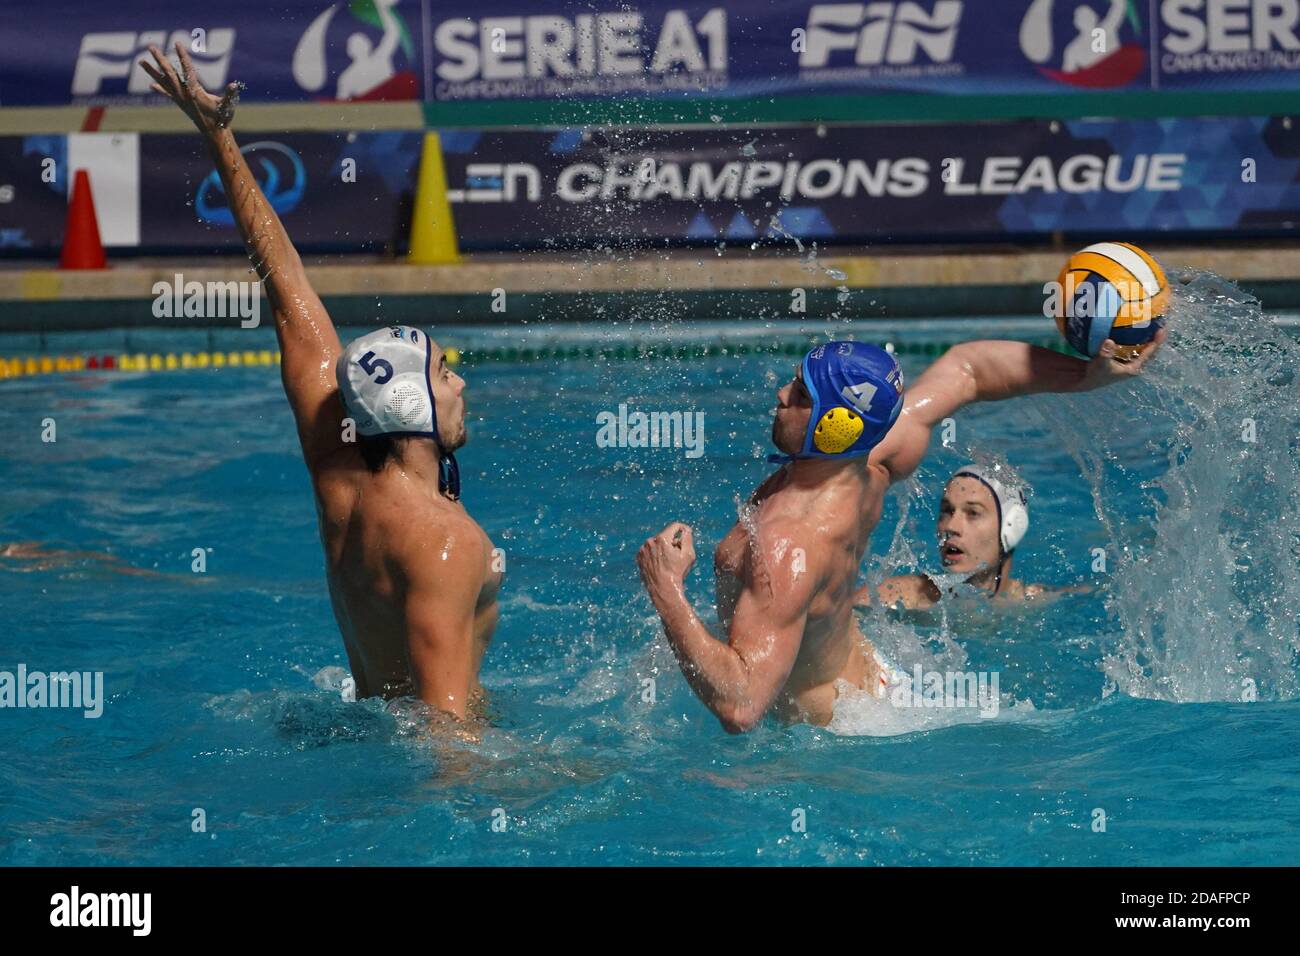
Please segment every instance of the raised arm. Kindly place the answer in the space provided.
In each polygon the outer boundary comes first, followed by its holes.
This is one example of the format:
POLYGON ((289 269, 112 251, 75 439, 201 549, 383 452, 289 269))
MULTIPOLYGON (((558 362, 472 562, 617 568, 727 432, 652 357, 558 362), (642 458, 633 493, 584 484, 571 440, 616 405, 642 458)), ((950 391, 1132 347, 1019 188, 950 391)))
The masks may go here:
MULTIPOLYGON (((728 642, 719 641, 705 626, 685 596, 684 578, 695 559, 691 529, 675 522, 645 544, 637 557, 643 581, 664 626, 665 634, 693 691, 730 733, 744 733, 755 727, 776 700, 798 657, 807 615, 818 575, 810 568, 798 573, 776 553, 784 547, 763 554, 763 568, 755 569, 752 555, 747 561, 743 588, 733 613, 728 642)), ((780 538, 780 528, 768 529, 768 538, 780 538)))
POLYGON ((1129 363, 1115 359, 1115 343, 1107 338, 1096 357, 1086 361, 1018 341, 978 340, 955 345, 933 364, 906 390, 904 408, 884 440, 872 451, 868 464, 886 467, 892 481, 902 480, 913 472, 925 455, 933 428, 965 405, 980 401, 997 401, 1023 395, 1048 392, 1076 392, 1094 389, 1138 375, 1158 350, 1167 333, 1162 328, 1150 347, 1129 363))
POLYGON ((186 48, 179 41, 175 46, 183 68, 180 76, 160 48, 149 46, 157 65, 141 60, 140 65, 154 80, 152 88, 178 105, 194 123, 207 144, 224 187, 229 206, 271 304, 280 346, 282 381, 296 421, 304 457, 313 472, 324 455, 340 446, 343 411, 333 367, 342 349, 339 338, 322 303, 308 281, 303 264, 278 217, 258 185, 230 130, 239 85, 231 83, 220 99, 202 88, 186 48))
POLYGON ((1111 0, 1111 5, 1101 25, 1101 29, 1105 31, 1108 42, 1119 28, 1127 9, 1126 0, 1111 0))
POLYGON ((396 49, 401 36, 399 25, 391 9, 396 0, 377 0, 375 7, 381 21, 382 35, 374 55, 385 60, 392 56, 396 49))

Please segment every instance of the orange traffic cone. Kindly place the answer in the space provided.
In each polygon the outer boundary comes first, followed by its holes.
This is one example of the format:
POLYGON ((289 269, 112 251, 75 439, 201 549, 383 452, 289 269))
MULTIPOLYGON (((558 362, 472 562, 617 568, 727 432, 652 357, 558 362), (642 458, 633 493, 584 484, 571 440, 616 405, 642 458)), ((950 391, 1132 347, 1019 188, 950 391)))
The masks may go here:
POLYGON ((105 253, 102 245, 88 173, 85 169, 76 171, 66 222, 64 240, 59 268, 66 269, 103 269, 107 268, 105 253))

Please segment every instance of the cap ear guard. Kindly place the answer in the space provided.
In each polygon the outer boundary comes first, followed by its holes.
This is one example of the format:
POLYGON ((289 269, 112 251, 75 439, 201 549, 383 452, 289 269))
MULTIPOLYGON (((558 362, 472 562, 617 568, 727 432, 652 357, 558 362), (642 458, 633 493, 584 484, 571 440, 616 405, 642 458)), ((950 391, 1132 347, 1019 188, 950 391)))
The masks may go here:
POLYGON ((1023 539, 1029 527, 1027 508, 1025 505, 1023 493, 1018 490, 1012 493, 1012 499, 1003 510, 1001 529, 1001 541, 1003 549, 1009 553, 1013 551, 1023 539))
POLYGON ((433 418, 427 387, 421 375, 407 374, 396 377, 380 394, 380 405, 384 414, 384 420, 392 424, 401 426, 404 431, 432 433, 433 418))
POLYGON ((842 407, 835 407, 826 412, 818 422, 813 432, 812 441, 818 451, 827 454, 838 454, 850 448, 864 432, 864 424, 862 418, 849 409, 842 407))

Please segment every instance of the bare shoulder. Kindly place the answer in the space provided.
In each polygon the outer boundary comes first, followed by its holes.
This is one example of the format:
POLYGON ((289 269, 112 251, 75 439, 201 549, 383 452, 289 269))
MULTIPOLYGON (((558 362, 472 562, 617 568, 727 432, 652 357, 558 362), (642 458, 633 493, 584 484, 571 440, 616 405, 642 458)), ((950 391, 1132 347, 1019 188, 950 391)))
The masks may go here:
POLYGON ((916 409, 905 406, 898 418, 882 440, 871 452, 868 461, 868 470, 879 477, 883 477, 887 484, 904 480, 915 471, 928 448, 932 428, 916 409))
POLYGON ((759 525, 760 548, 765 554, 778 557, 787 556, 796 548, 808 555, 823 550, 817 547, 818 542, 823 541, 832 529, 821 528, 821 523, 810 516, 782 515, 763 519, 759 525))
POLYGON ((1092 593, 1095 589, 1088 585, 1079 585, 1055 587, 1039 584, 1029 584, 1024 587, 1023 598, 1025 602, 1043 605, 1053 603, 1068 594, 1085 593, 1092 593))
POLYGON ((462 593, 468 596, 477 594, 487 572, 489 542, 481 529, 465 512, 422 501, 417 507, 390 510, 383 519, 386 537, 390 543, 390 557, 396 572, 418 590, 451 595, 462 593))
POLYGON ((879 585, 878 594, 881 604, 886 607, 894 607, 901 606, 907 609, 927 608, 937 603, 940 597, 939 589, 928 577, 919 574, 897 575, 886 579, 879 585))
POLYGON ((325 456, 311 473, 323 520, 341 532, 354 525, 361 529, 366 546, 379 548, 394 574, 412 581, 449 580, 468 570, 475 581, 481 579, 490 543, 480 527, 465 510, 390 475, 371 472, 354 449, 340 449, 325 456))
MULTIPOLYGON (((879 457, 876 453, 880 446, 878 445, 868 457, 865 467, 869 481, 883 481, 886 485, 894 480, 894 476, 887 464, 883 453, 879 457)), ((889 434, 892 434, 894 429, 892 427, 889 434)), ((887 435, 885 441, 889 440, 887 435)), ((890 449, 886 448, 885 453, 890 449)))

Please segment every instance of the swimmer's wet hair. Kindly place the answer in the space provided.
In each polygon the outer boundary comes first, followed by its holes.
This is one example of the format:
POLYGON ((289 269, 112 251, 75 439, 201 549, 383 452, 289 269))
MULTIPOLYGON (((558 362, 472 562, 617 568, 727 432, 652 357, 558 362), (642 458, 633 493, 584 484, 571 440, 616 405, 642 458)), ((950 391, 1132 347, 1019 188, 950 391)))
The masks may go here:
POLYGON ((390 459, 396 457, 397 450, 395 436, 382 434, 373 436, 357 435, 359 451, 368 469, 373 473, 379 472, 390 459))

